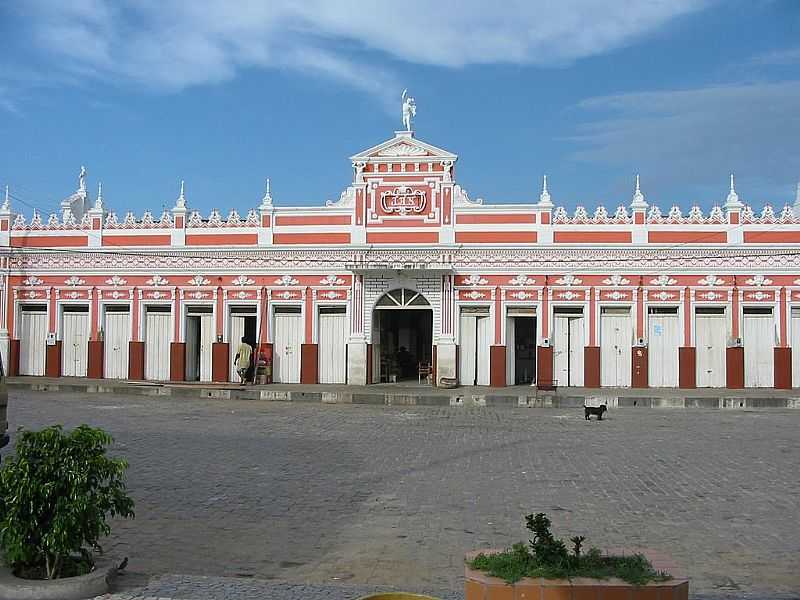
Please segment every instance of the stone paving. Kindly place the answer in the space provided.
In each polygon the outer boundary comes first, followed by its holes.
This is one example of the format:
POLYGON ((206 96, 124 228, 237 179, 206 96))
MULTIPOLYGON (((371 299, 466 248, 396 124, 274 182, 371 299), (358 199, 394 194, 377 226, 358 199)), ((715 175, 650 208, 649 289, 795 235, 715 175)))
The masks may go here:
POLYGON ((115 450, 130 459, 129 486, 137 504, 135 520, 117 523, 106 547, 112 554, 130 556, 130 571, 161 576, 139 591, 125 591, 138 597, 245 598, 242 585, 273 591, 257 597, 348 597, 376 587, 461 591, 464 551, 524 540, 523 514, 547 511, 562 538, 581 533, 598 546, 646 546, 667 552, 687 568, 696 597, 791 597, 800 590, 800 476, 800 413, 790 410, 748 411, 615 409, 601 422, 584 420, 580 409, 384 407, 13 392, 9 404, 10 426, 38 427, 57 422, 72 426, 85 422, 107 428, 116 438, 115 450), (287 581, 311 586, 301 593, 287 581))

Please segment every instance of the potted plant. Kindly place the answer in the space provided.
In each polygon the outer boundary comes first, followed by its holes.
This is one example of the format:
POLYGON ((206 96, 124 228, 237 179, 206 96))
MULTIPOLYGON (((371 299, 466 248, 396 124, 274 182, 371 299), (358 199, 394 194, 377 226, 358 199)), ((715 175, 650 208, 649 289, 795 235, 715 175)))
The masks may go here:
MULTIPOLYGON (((39 431, 19 431, 14 456, 6 460, 0 470, 0 548, 8 566, 26 589, 35 586, 33 580, 47 580, 42 597, 48 597, 47 590, 61 595, 56 597, 76 597, 73 592, 54 592, 59 587, 53 583, 58 580, 98 580, 105 585, 106 575, 98 576, 95 552, 103 553, 99 540, 110 533, 109 517, 133 518, 134 502, 127 494, 124 476, 128 464, 124 459, 108 457, 105 451, 113 439, 105 431, 84 425, 66 433, 59 424, 39 431)), ((85 583, 72 581, 71 588, 87 587, 85 583)), ((2 585, 13 585, 5 579, 2 585)), ((96 592, 96 587, 85 591, 96 592)))
POLYGON ((509 598, 528 600, 543 598, 574 598, 643 600, 647 598, 682 600, 688 598, 688 581, 679 574, 676 566, 669 558, 650 551, 629 551, 621 550, 605 553, 596 548, 584 549, 585 536, 571 537, 571 551, 564 541, 557 539, 550 531, 551 522, 544 513, 526 515, 526 527, 533 535, 528 544, 518 543, 503 551, 491 550, 473 552, 467 555, 465 582, 466 600, 499 600, 509 598))

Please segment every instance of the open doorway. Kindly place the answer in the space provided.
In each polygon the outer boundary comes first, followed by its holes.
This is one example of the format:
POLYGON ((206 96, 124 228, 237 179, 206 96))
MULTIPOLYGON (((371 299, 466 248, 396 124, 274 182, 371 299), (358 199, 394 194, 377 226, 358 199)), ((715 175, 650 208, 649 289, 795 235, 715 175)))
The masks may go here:
MULTIPOLYGON (((257 346, 257 318, 255 306, 231 306, 230 311, 229 340, 230 366, 229 380, 233 382, 239 382, 239 377, 237 371, 237 366, 234 362, 238 348, 241 343, 242 337, 254 350, 257 346)), ((248 372, 247 377, 251 378, 252 373, 248 372)))
POLYGON ((213 310, 211 306, 189 306, 186 313, 185 332, 186 345, 185 350, 186 372, 185 377, 187 381, 211 381, 212 355, 213 331, 213 310))
POLYGON ((373 382, 384 382, 419 381, 420 372, 431 368, 432 358, 432 341, 433 319, 432 309, 426 299, 419 293, 405 288, 387 293, 377 302, 374 313, 373 382))
POLYGON ((534 383, 536 375, 536 320, 534 308, 510 308, 507 317, 506 337, 507 341, 507 385, 521 385, 534 383))

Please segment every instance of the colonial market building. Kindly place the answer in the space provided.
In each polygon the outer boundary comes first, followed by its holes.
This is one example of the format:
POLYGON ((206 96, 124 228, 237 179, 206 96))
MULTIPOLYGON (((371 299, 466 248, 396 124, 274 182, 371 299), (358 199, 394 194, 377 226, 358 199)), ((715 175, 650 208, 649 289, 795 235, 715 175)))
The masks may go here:
POLYGON ((545 182, 537 203, 491 205, 470 197, 455 179, 456 155, 421 140, 407 129, 351 157, 352 181, 337 201, 314 207, 284 207, 273 204, 269 188, 257 208, 246 212, 198 214, 183 187, 171 211, 120 215, 106 209, 101 190, 91 199, 82 170, 77 191, 62 202, 60 215, 17 214, 7 191, 0 212, 0 254, 3 278, 0 318, 0 351, 10 374, 185 381, 237 381, 232 359, 240 338, 245 337, 272 363, 274 382, 351 384, 417 380, 429 364, 434 386, 446 378, 464 385, 622 386, 649 387, 800 387, 800 205, 756 211, 739 200, 732 177, 725 202, 705 214, 699 207, 661 209, 647 203, 637 179, 632 197, 614 210, 577 208, 572 214, 553 204, 545 182))

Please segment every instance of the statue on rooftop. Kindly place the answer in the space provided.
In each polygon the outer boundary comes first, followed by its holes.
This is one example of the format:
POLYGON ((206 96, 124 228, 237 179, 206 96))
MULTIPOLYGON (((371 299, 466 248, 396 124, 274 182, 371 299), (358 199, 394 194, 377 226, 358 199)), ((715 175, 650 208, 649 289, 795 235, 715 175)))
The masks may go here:
POLYGON ((81 166, 79 177, 79 184, 78 191, 86 193, 86 176, 87 172, 84 166, 81 166))
POLYGON ((412 120, 416 115, 416 106, 414 98, 409 96, 407 93, 407 89, 404 89, 402 96, 402 120, 406 131, 412 131, 412 120))

